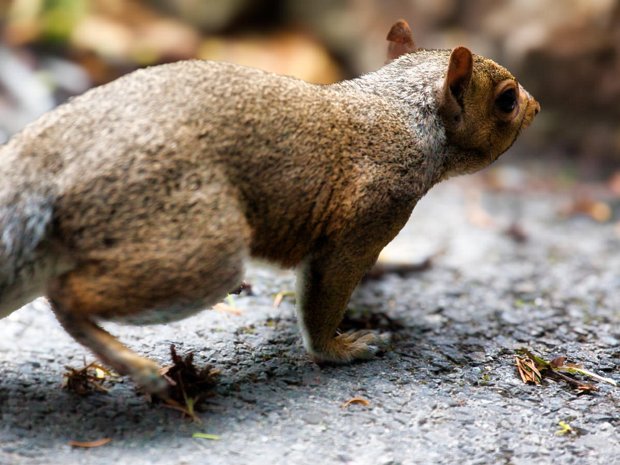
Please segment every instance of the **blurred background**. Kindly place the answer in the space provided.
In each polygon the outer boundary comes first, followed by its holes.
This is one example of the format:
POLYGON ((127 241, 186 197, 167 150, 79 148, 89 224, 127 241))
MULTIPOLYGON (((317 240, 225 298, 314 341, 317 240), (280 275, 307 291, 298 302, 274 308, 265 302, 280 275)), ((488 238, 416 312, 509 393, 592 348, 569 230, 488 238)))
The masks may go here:
POLYGON ((521 139, 510 162, 528 158, 561 161, 557 166, 570 166, 582 178, 611 177, 620 163, 620 0, 310 0, 0 0, 0 143, 30 121, 71 96, 111 80, 138 67, 191 58, 234 61, 323 84, 350 77, 381 67, 385 58, 386 34, 393 21, 403 17, 411 24, 417 45, 426 48, 449 48, 462 44, 507 66, 542 104, 543 111, 521 139))

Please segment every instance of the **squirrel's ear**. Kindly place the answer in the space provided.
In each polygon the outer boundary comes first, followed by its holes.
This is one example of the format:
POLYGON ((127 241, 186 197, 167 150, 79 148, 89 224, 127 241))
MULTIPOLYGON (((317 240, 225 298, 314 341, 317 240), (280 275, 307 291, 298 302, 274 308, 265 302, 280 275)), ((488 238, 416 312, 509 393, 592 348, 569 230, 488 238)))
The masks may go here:
POLYGON ((407 22, 401 19, 392 26, 387 36, 387 40, 389 41, 387 56, 387 60, 391 61, 405 54, 410 53, 416 50, 415 44, 413 39, 412 32, 407 22))
POLYGON ((453 98, 460 104, 462 100, 463 95, 469 84, 471 79, 473 67, 473 59, 472 54, 469 49, 461 46, 454 49, 451 54, 448 69, 445 85, 445 91, 450 93, 453 98))

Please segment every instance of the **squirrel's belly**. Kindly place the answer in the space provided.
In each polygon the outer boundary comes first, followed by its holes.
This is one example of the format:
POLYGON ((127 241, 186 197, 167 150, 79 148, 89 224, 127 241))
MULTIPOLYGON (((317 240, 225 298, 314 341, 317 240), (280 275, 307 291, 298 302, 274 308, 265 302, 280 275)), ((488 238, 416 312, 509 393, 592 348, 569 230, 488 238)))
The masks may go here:
POLYGON ((207 308, 209 304, 203 300, 190 303, 185 302, 159 307, 142 310, 138 312, 129 314, 109 315, 102 316, 102 319, 124 324, 141 325, 164 324, 184 319, 193 315, 207 308))

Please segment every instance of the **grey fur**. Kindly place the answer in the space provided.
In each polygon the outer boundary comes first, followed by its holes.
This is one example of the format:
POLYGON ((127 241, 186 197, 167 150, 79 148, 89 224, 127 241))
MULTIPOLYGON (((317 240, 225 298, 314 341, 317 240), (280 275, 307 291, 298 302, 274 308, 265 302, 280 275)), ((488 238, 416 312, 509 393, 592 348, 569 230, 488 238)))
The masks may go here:
POLYGON ((8 204, 0 205, 0 229, 2 233, 0 237, 0 294, 1 298, 0 315, 5 315, 43 294, 45 290, 45 281, 49 272, 53 270, 53 257, 47 256, 39 250, 46 239, 52 216, 52 203, 50 197, 41 197, 36 194, 26 193, 8 204))

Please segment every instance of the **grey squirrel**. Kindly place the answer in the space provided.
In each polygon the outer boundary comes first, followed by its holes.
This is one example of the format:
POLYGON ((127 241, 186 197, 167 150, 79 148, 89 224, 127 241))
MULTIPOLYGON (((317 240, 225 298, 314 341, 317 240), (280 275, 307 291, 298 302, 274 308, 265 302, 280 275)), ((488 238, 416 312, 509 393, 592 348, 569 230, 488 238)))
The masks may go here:
POLYGON ((336 333, 352 291, 383 248, 405 224, 418 200, 435 184, 451 176, 476 171, 495 161, 530 123, 541 107, 505 68, 460 46, 452 50, 416 50, 408 24, 399 20, 388 34, 390 62, 375 72, 331 85, 313 85, 296 79, 226 63, 187 61, 141 69, 106 85, 91 90, 39 118, 1 147, 0 228, 0 316, 5 316, 39 296, 45 296, 65 330, 119 373, 129 375, 150 393, 164 393, 167 385, 158 364, 133 352, 97 324, 104 319, 140 324, 166 322, 186 317, 217 302, 241 282, 244 260, 255 257, 298 269, 297 310, 305 348, 318 361, 343 362, 373 356, 379 336, 371 332, 336 333))

